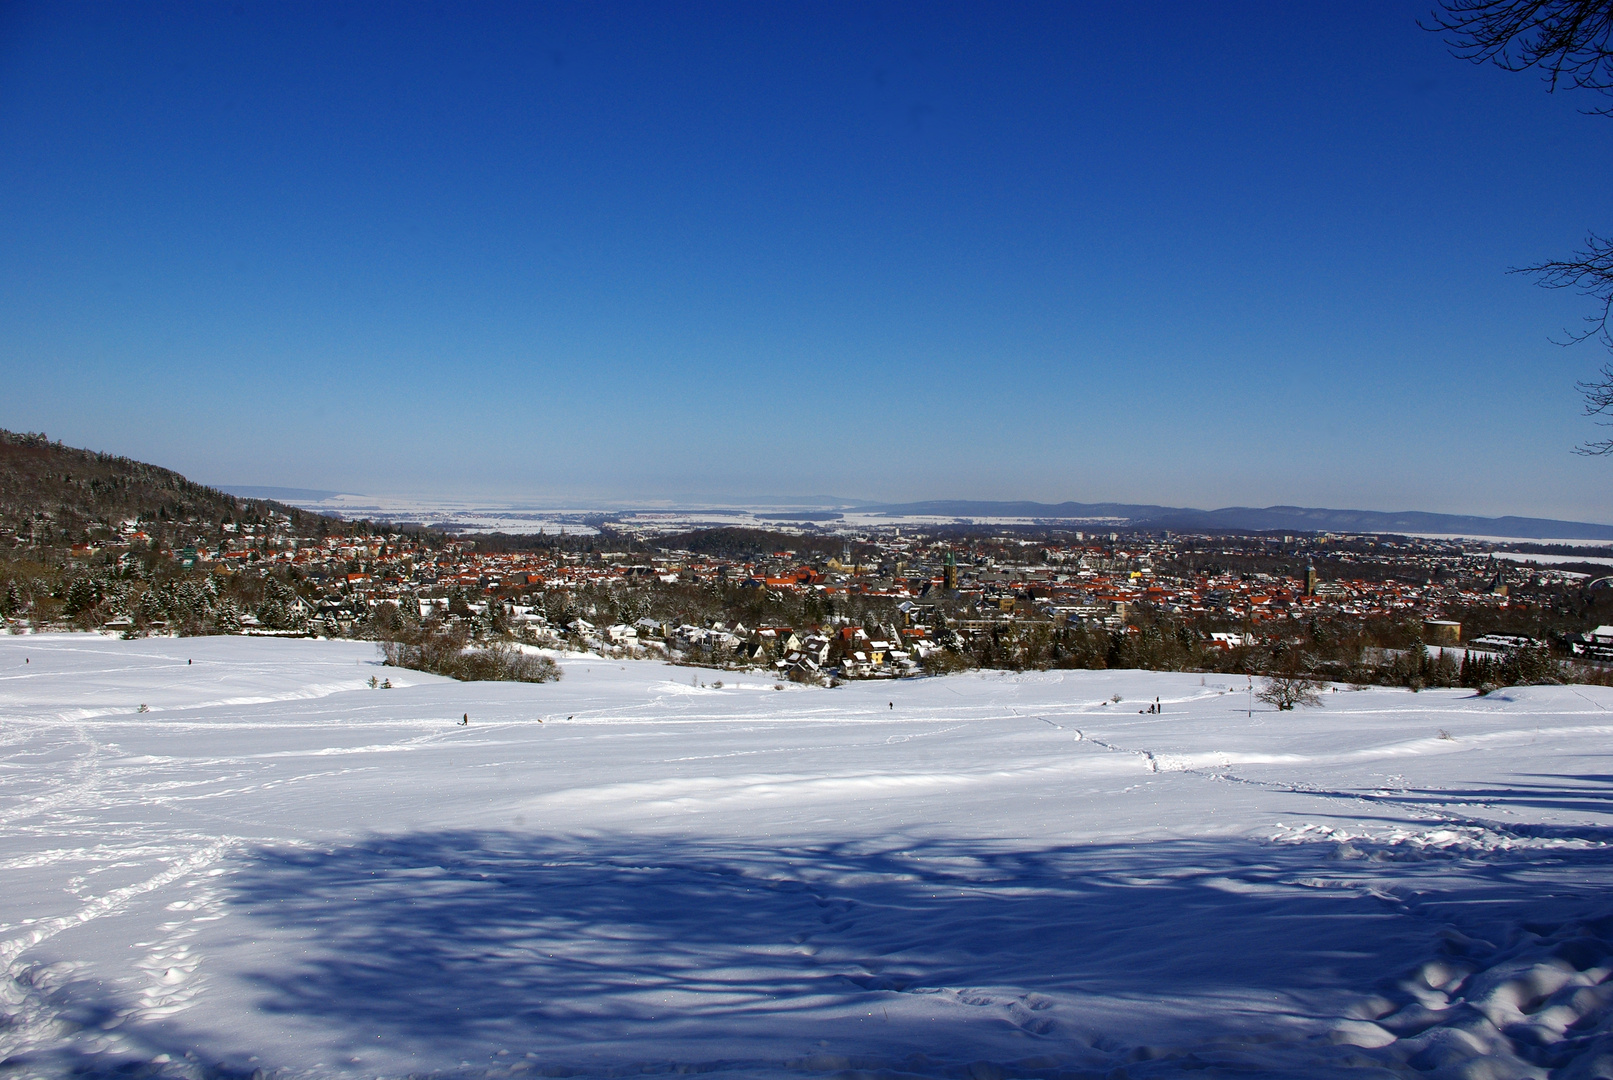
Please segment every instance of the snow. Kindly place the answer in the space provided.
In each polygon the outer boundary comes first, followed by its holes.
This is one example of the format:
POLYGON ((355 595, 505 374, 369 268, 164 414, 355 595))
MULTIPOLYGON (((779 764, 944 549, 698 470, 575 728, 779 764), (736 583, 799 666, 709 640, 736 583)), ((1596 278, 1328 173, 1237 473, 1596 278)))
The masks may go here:
POLYGON ((0 637, 0 1076, 96 1075, 342 1077, 580 1075, 707 1071, 750 1077, 826 1074, 896 1077, 1251 1075, 1604 1076, 1613 1061, 1613 905, 1608 901, 1613 690, 1591 687, 1516 688, 1496 693, 1338 689, 1316 710, 1279 714, 1249 700, 1244 679, 1149 672, 986 673, 820 689, 656 663, 569 657, 557 685, 464 684, 378 666, 372 645, 244 638, 116 640, 91 634, 0 637))
MULTIPOLYGON (((301 508, 348 518, 450 524, 461 535, 495 532, 512 534, 565 533, 576 536, 598 535, 598 529, 586 522, 612 510, 616 529, 646 528, 655 531, 737 526, 792 532, 805 526, 829 528, 836 531, 953 525, 964 520, 985 527, 1030 526, 1046 519, 1020 516, 898 515, 883 511, 861 510, 837 500, 814 500, 801 504, 749 505, 698 502, 677 505, 653 498, 616 506, 594 504, 511 502, 405 495, 364 495, 305 491, 298 497, 287 496, 283 501, 301 508), (825 512, 835 516, 817 522, 802 516, 825 512)), ((1126 525, 1127 519, 1119 517, 1059 517, 1060 521, 1108 528, 1126 525)))

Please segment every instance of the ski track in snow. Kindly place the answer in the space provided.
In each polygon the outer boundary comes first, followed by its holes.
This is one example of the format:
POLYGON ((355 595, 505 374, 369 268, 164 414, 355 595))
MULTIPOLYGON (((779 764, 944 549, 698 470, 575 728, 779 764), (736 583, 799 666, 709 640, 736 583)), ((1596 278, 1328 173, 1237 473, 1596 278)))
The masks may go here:
POLYGON ((1247 715, 1243 686, 1194 676, 1130 672, 985 673, 818 691, 739 674, 570 657, 556 686, 460 685, 411 672, 373 690, 374 649, 355 643, 208 639, 121 641, 70 635, 0 640, 0 1076, 346 1077, 584 1075, 703 1071, 746 1076, 1031 1077, 1210 1075, 1590 1078, 1613 1075, 1613 777, 1599 772, 1613 691, 1537 687, 1496 693, 1371 691, 1328 694, 1322 710, 1247 715))

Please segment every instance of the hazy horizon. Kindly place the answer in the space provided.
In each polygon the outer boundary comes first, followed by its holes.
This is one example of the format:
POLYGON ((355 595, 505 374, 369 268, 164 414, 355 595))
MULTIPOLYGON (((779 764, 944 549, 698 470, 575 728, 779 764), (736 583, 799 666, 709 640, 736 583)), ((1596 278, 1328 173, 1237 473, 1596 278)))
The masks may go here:
MULTIPOLYGON (((925 518, 981 517, 988 519, 1048 516, 1013 512, 1025 503, 1051 510, 1073 503, 1088 507, 1130 506, 1202 512, 1288 508, 1388 515, 1432 513, 1415 507, 1321 507, 1275 504, 1260 506, 1177 506, 1109 500, 871 500, 818 495, 766 495, 747 498, 703 493, 664 493, 602 498, 513 498, 462 493, 448 496, 387 492, 363 493, 257 485, 224 484, 220 489, 244 497, 269 499, 356 518, 372 511, 385 518, 418 512, 427 516, 467 519, 463 515, 488 515, 488 522, 517 520, 520 516, 610 514, 668 515, 679 520, 709 514, 767 519, 771 516, 834 510, 861 521, 868 513, 882 518, 897 510, 896 525, 925 518)), ((1581 519, 1556 519, 1527 515, 1465 515, 1454 512, 1446 516, 1493 520, 1511 517, 1540 520, 1578 521, 1613 528, 1613 524, 1581 519)), ((1110 518, 1089 516, 1095 526, 1110 518)), ((520 527, 513 531, 536 531, 533 527, 520 527)))

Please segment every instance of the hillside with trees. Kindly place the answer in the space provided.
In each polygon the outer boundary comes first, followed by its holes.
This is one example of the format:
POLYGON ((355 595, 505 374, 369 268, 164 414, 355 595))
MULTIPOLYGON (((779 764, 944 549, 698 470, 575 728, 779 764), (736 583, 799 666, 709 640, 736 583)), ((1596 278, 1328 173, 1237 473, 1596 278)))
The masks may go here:
POLYGON ((187 633, 233 632, 253 623, 277 631, 297 631, 309 590, 292 569, 269 558, 285 536, 324 537, 370 533, 368 523, 350 523, 266 500, 243 499, 192 481, 171 470, 119 456, 66 446, 41 434, 0 431, 0 618, 39 626, 63 622, 87 629, 125 620, 133 631, 166 628, 187 633), (215 560, 213 573, 199 566, 198 551, 218 555, 230 549, 244 553, 252 573, 230 572, 215 560))
POLYGON ((65 446, 40 433, 16 433, 0 429, 0 528, 47 544, 56 539, 70 543, 84 540, 86 532, 128 520, 152 524, 198 522, 216 525, 275 512, 285 515, 295 528, 305 528, 327 518, 273 502, 242 499, 192 481, 171 470, 119 456, 65 446))

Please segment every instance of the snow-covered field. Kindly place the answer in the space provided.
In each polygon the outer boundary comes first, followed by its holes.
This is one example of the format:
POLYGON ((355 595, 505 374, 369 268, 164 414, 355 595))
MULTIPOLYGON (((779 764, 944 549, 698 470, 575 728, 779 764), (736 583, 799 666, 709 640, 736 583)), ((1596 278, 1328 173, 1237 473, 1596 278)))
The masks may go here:
POLYGON ((1339 690, 1309 713, 1253 712, 1242 680, 1140 672, 986 674, 819 689, 651 663, 569 658, 559 685, 464 684, 376 667, 373 647, 355 643, 223 638, 122 641, 89 635, 0 637, 0 1076, 502 1076, 714 1071, 736 1076, 1008 1077, 1205 1075, 1613 1076, 1612 690, 1558 687, 1499 692, 1339 690))

